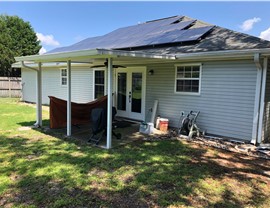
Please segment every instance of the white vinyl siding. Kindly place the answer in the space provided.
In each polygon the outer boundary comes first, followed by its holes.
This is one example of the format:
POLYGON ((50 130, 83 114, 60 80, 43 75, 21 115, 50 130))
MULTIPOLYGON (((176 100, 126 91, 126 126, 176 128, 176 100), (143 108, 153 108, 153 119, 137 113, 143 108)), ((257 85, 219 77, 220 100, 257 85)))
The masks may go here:
POLYGON ((213 134, 241 139, 251 140, 256 82, 256 75, 257 71, 253 61, 235 61, 213 62, 206 62, 202 63, 201 84, 201 89, 200 96, 196 96, 179 94, 174 94, 175 80, 175 68, 173 64, 165 64, 149 65, 148 69, 155 69, 155 74, 152 76, 147 76, 147 80, 146 109, 150 109, 156 99, 159 100, 157 116, 158 115, 169 119, 169 125, 173 127, 178 127, 181 111, 189 112, 190 110, 199 111, 201 112, 198 118, 198 124, 201 129, 213 134))
MULTIPOLYGON (((85 103, 93 100, 93 70, 88 68, 73 68, 71 72, 71 80, 72 102, 85 103)), ((49 104, 49 100, 48 96, 54 96, 66 100, 67 98, 67 88, 62 86, 60 81, 61 79, 61 73, 59 73, 59 68, 44 68, 42 71, 42 104, 49 104)), ((23 100, 30 102, 36 102, 36 72, 32 70, 26 69, 22 69, 22 73, 23 93, 23 100)))
MULTIPOLYGON (((154 68, 154 75, 147 75, 146 86, 146 106, 145 110, 146 120, 149 121, 151 115, 148 111, 153 105, 155 99, 159 100, 157 115, 164 117, 169 119, 169 125, 173 127, 178 127, 181 111, 188 112, 192 110, 201 112, 198 118, 198 124, 201 129, 207 131, 207 133, 236 138, 250 140, 252 133, 252 128, 256 82, 257 69, 252 60, 245 60, 245 61, 203 62, 201 73, 201 91, 199 96, 185 95, 175 93, 175 64, 154 64, 146 66, 149 70, 154 68)), ((72 68, 72 101, 81 103, 93 100, 94 96, 94 74, 93 69, 86 68, 72 68)), ((67 89, 61 86, 59 69, 43 69, 42 80, 43 103, 49 104, 48 96, 50 95, 64 99, 66 99, 67 89)), ((36 72, 28 69, 22 69, 23 99, 30 102, 35 102, 36 92, 36 72)), ((270 95, 270 73, 268 72, 267 76, 266 97, 265 107, 269 113, 270 103, 269 99, 270 95)), ((266 129, 270 130, 269 122, 264 124, 266 129)))

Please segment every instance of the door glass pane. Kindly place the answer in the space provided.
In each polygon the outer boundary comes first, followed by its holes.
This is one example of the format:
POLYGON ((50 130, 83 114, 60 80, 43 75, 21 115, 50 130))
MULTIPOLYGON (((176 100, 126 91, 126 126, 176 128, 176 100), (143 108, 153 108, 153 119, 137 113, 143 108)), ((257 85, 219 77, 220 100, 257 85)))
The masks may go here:
POLYGON ((118 83, 117 81, 118 85, 117 88, 118 90, 117 95, 118 93, 117 100, 117 108, 118 110, 122 110, 125 111, 126 109, 126 100, 127 88, 126 90, 127 82, 127 74, 125 73, 118 73, 118 83))
POLYGON ((132 73, 132 99, 131 108, 132 112, 141 113, 142 97, 142 73, 132 73))

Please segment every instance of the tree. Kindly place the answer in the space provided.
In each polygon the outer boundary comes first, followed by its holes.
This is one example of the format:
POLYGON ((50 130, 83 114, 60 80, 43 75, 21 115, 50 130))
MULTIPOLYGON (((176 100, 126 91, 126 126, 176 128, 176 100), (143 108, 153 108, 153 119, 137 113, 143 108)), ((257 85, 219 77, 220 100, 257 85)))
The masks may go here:
POLYGON ((37 38, 36 34, 29 22, 26 22, 22 19, 17 16, 0 15, 0 76, 10 76, 14 75, 14 70, 11 69, 11 66, 15 61, 14 57, 19 56, 33 55, 38 53, 41 47, 40 42, 37 38))

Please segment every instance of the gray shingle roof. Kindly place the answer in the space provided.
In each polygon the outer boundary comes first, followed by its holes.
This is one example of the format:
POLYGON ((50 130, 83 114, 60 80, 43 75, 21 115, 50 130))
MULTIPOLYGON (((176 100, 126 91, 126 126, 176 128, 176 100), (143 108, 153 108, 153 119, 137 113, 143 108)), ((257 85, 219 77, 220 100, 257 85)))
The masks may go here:
POLYGON ((169 54, 203 52, 229 50, 253 49, 266 48, 270 48, 270 41, 263 40, 259 38, 220 27, 184 16, 175 16, 172 17, 151 21, 141 24, 117 29, 105 35, 97 37, 88 38, 70 46, 58 48, 48 52, 49 53, 76 51, 99 48, 110 49, 115 49, 137 51, 142 51, 152 53, 169 54))
POLYGON ((162 54, 169 54, 186 53, 205 52, 216 51, 231 50, 254 49, 270 48, 270 42, 259 38, 242 33, 237 32, 224 28, 216 26, 208 35, 197 43, 189 44, 177 44, 169 46, 157 47, 147 49, 147 48, 143 49, 139 49, 140 51, 157 53, 162 54))

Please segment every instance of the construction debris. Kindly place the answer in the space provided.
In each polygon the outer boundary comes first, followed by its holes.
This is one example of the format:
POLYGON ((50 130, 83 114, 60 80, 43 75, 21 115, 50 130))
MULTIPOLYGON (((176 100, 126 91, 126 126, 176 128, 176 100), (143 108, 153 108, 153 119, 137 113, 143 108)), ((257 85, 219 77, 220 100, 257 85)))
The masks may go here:
POLYGON ((236 152, 249 155, 250 156, 258 157, 266 159, 270 159, 270 144, 263 144, 258 147, 255 146, 255 145, 238 140, 222 138, 219 137, 203 136, 191 138, 187 136, 179 135, 178 135, 176 130, 172 129, 170 129, 167 133, 155 131, 154 133, 148 136, 143 140, 150 141, 172 140, 181 140, 183 139, 189 142, 193 142, 198 144, 203 145, 209 146, 225 150, 233 152, 236 152))

